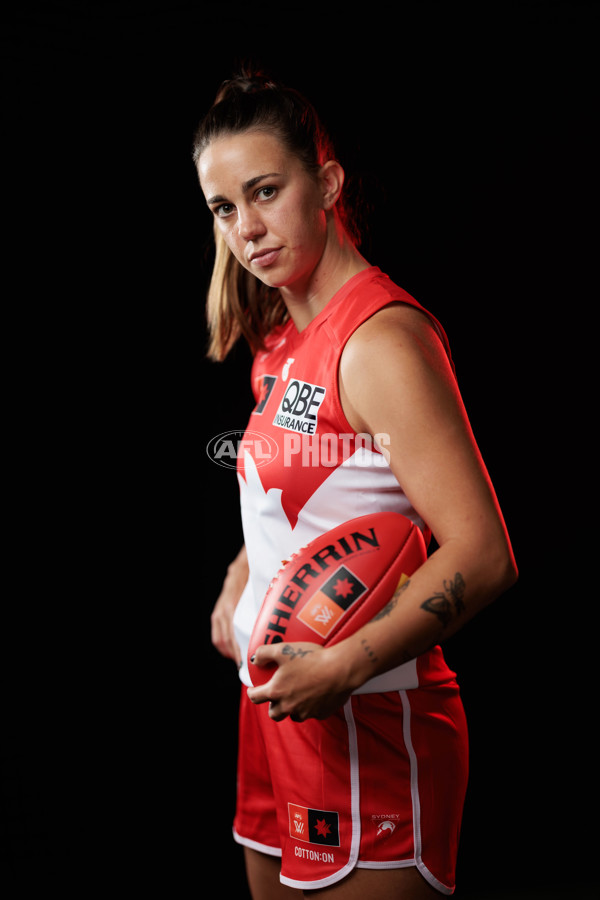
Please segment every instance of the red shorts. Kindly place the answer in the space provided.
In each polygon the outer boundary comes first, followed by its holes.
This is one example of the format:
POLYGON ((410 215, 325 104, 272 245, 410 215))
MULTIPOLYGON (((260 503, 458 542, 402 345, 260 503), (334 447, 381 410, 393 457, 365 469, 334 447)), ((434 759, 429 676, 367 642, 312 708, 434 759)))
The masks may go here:
POLYGON ((466 722, 457 684, 453 682, 414 690, 352 696, 342 710, 325 720, 296 723, 287 718, 277 724, 268 717, 268 704, 254 705, 248 700, 243 687, 240 715, 237 809, 234 824, 234 838, 245 846, 282 858, 281 882, 297 889, 323 888, 344 878, 355 866, 374 869, 416 866, 431 885, 445 895, 453 893, 460 825, 467 780, 468 746, 466 722))

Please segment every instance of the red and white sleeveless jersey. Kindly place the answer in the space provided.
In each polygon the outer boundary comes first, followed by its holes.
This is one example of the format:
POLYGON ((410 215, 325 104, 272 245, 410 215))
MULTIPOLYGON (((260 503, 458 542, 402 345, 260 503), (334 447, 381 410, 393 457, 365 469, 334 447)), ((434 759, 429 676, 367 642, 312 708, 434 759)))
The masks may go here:
MULTIPOLYGON (((342 410, 338 386, 338 371, 341 352, 352 333, 376 311, 397 301, 425 311, 436 328, 449 356, 448 342, 440 323, 376 267, 370 267, 350 279, 301 333, 290 320, 267 337, 266 349, 256 355, 252 369, 252 385, 256 403, 238 452, 238 474, 241 497, 242 522, 250 569, 249 581, 236 609, 234 628, 244 662, 239 676, 246 685, 251 684, 245 659, 252 628, 270 582, 286 559, 310 540, 349 519, 372 512, 393 510, 406 516, 422 529, 427 542, 430 536, 428 528, 410 504, 386 459, 386 436, 358 435, 350 426, 342 410)), ((453 677, 438 647, 424 655, 366 683, 358 692, 411 689, 425 683, 439 683, 453 677)))

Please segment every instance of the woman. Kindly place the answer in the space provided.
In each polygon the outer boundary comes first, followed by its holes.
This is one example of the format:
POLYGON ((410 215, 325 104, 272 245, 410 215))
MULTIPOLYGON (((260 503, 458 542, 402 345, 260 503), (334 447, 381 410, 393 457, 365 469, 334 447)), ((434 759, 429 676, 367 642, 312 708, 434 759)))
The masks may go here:
POLYGON ((254 900, 299 896, 398 898, 413 900, 453 893, 458 836, 467 777, 466 725, 455 676, 446 665, 439 644, 515 581, 516 567, 498 503, 468 423, 455 379, 446 337, 439 322, 360 254, 344 200, 344 172, 312 106, 296 92, 258 77, 239 76, 224 84, 195 137, 194 156, 203 193, 214 218, 216 254, 208 301, 212 359, 222 359, 242 334, 254 352, 252 377, 256 403, 247 431, 266 435, 278 451, 266 464, 255 441, 246 441, 238 463, 245 545, 230 567, 212 616, 213 642, 220 652, 238 662, 242 683, 237 810, 233 834, 245 848, 248 878, 254 900), (247 645, 265 590, 284 559, 315 536, 353 517, 377 510, 395 510, 410 518, 439 546, 376 618, 347 639, 328 649, 309 643, 263 645, 254 656, 257 665, 278 664, 267 684, 252 688, 246 663, 247 645))

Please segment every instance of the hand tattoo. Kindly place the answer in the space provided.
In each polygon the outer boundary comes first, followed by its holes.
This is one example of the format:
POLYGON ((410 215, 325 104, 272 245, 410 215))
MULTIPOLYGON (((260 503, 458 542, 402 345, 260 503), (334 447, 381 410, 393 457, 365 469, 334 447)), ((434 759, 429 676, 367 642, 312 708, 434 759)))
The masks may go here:
POLYGON ((287 643, 282 649, 282 654, 289 656, 292 658, 300 657, 302 658, 309 654, 313 652, 313 651, 309 649, 295 648, 287 643))

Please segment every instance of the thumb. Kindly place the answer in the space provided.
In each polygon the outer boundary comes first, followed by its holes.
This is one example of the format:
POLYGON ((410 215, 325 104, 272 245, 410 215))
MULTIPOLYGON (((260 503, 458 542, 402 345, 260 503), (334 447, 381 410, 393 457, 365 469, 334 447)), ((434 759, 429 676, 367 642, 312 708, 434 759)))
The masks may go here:
POLYGON ((269 685, 272 678, 278 667, 275 660, 276 648, 269 645, 261 645, 255 651, 249 659, 249 672, 253 687, 248 689, 248 696, 254 702, 263 702, 268 699, 268 691, 265 691, 265 686, 269 685))

